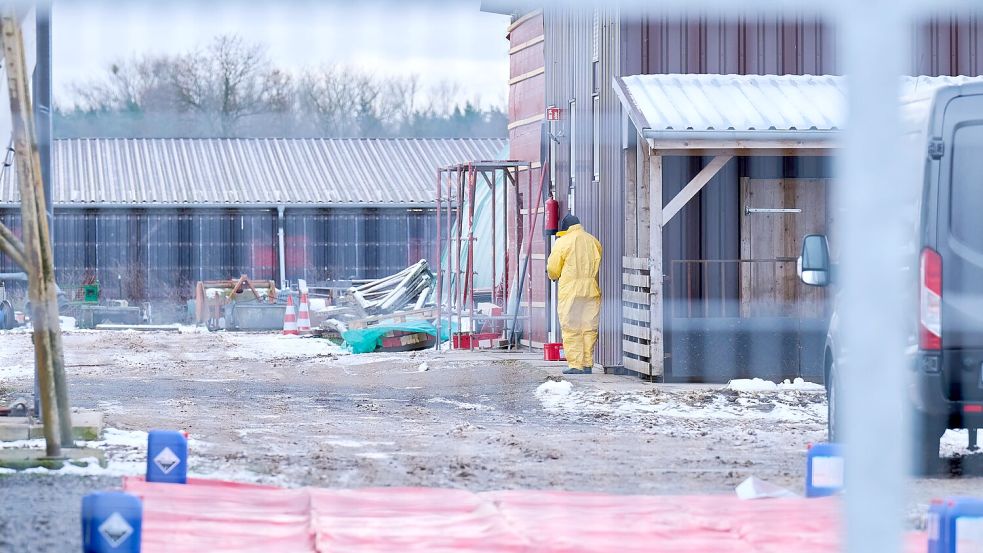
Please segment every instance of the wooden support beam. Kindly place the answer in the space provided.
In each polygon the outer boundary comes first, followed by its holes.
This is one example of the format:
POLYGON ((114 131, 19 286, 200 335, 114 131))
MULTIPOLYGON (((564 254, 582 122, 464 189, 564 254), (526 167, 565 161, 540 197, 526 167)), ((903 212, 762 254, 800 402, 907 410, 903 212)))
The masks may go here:
POLYGON ((26 261, 33 270, 29 271, 28 291, 32 306, 33 339, 35 348, 35 358, 47 456, 60 457, 62 446, 74 446, 64 366, 52 251, 40 165, 36 132, 24 52, 24 43, 18 15, 8 3, 0 16, 0 45, 3 51, 3 65, 6 72, 16 166, 21 203, 21 210, 26 261))
POLYGON ((708 165, 701 170, 665 207, 661 209, 663 226, 667 223, 713 178, 732 157, 729 155, 721 155, 713 158, 708 165))
POLYGON ((26 254, 23 242, 18 238, 4 225, 0 222, 0 250, 9 257, 26 272, 30 274, 31 270, 26 254))
POLYGON ((663 169, 661 156, 652 155, 647 158, 648 165, 650 214, 649 236, 650 288, 650 360, 652 376, 662 376, 664 372, 664 351, 663 332, 664 328, 663 309, 663 211, 661 206, 663 194, 663 169))

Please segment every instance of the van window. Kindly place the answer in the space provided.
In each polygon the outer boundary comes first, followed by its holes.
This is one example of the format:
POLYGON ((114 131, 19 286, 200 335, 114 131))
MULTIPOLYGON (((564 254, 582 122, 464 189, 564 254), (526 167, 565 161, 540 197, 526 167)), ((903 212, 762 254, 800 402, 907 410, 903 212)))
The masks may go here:
POLYGON ((955 130, 952 157, 952 179, 950 205, 950 230, 954 238, 977 251, 983 251, 983 124, 972 124, 959 127, 955 130))

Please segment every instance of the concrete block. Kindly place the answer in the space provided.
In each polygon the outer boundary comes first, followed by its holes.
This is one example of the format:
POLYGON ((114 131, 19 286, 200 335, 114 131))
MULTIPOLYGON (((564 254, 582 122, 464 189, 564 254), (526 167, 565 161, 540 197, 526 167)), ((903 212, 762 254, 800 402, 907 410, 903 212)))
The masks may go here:
POLYGON ((17 448, 0 450, 0 468, 19 470, 41 467, 56 471, 68 464, 79 466, 86 466, 90 463, 81 461, 83 459, 96 459, 100 466, 105 467, 106 463, 104 454, 101 450, 88 448, 62 448, 63 459, 50 459, 45 457, 44 449, 35 449, 17 448))
MULTIPOLYGON (((37 421, 31 421, 23 417, 0 417, 0 441, 10 441, 32 439, 40 439, 44 437, 42 425, 37 421)), ((72 413, 72 417, 74 438, 78 440, 91 441, 100 439, 103 428, 103 413, 99 411, 79 409, 72 413)))

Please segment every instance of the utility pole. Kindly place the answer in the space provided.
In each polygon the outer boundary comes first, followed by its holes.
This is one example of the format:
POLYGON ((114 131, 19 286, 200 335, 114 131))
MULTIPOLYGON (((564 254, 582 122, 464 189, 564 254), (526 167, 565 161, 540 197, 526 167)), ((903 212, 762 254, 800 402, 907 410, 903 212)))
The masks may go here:
POLYGON ((2 47, 10 102, 15 160, 21 203, 23 242, 17 245, 12 239, 12 233, 0 231, 0 248, 14 259, 26 261, 25 269, 28 274, 28 292, 32 308, 33 336, 41 412, 48 457, 61 457, 61 446, 72 447, 73 441, 69 404, 65 378, 51 239, 33 114, 24 51, 23 37, 18 15, 12 6, 7 5, 0 17, 0 43, 2 47))

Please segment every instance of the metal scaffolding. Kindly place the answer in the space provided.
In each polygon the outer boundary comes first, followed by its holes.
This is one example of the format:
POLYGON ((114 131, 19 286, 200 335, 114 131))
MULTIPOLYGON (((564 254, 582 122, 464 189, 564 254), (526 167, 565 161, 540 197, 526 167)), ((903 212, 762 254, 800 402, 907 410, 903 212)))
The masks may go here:
POLYGON ((493 346, 513 348, 520 345, 522 333, 518 328, 519 321, 523 321, 528 347, 532 347, 529 325, 532 311, 532 284, 527 272, 529 251, 537 223, 535 210, 523 209, 523 202, 534 197, 531 162, 511 160, 492 161, 482 160, 443 167, 437 170, 437 229, 437 322, 438 334, 446 329, 451 336, 451 344, 458 349, 473 349, 486 342, 493 346), (490 265, 491 283, 489 289, 478 289, 476 282, 475 246, 479 237, 475 234, 475 212, 480 186, 489 186, 491 210, 491 259, 480 261, 483 266, 490 265), (478 308, 478 301, 495 306, 482 313, 478 308), (499 194, 504 194, 504 209, 499 209, 499 194), (498 246, 503 241, 506 246, 503 252, 498 246), (524 314, 522 307, 523 298, 527 301, 524 314), (446 248, 446 261, 442 255, 446 248))

